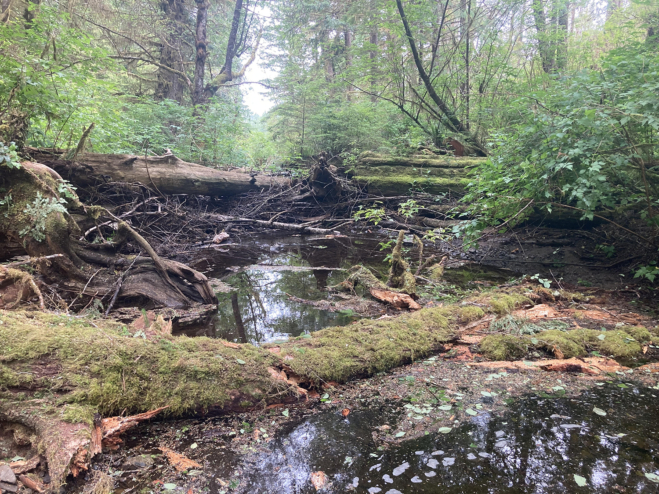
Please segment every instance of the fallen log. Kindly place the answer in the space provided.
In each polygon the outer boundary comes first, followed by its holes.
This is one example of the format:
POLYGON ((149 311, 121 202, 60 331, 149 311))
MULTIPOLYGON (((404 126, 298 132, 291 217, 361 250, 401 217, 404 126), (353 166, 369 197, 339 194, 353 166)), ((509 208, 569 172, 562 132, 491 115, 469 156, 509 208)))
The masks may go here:
POLYGON ((286 223, 238 217, 227 216, 215 214, 209 214, 210 218, 220 222, 244 222, 251 223, 270 228, 290 230, 321 234, 332 234, 334 230, 313 227, 306 225, 301 225, 290 223, 286 223))
POLYGON ((79 187, 86 187, 110 181, 134 183, 138 182, 162 194, 185 194, 215 196, 225 196, 236 195, 255 190, 290 186, 290 179, 282 177, 243 173, 232 171, 224 171, 184 161, 173 155, 157 156, 137 156, 133 155, 85 153, 78 155, 75 162, 59 158, 62 152, 33 148, 25 148, 25 153, 31 156, 33 160, 42 163, 58 172, 61 176, 79 187))
POLYGON ((434 194, 453 192, 459 195, 463 194, 469 181, 467 174, 468 169, 484 162, 484 158, 445 157, 419 158, 381 155, 371 152, 366 152, 361 154, 356 164, 348 174, 353 180, 368 187, 369 192, 377 192, 384 196, 396 196, 409 193, 410 190, 422 191, 434 194))
POLYGON ((277 346, 227 345, 220 339, 175 337, 154 327, 144 333, 147 337, 135 337, 120 323, 36 312, 0 311, 0 421, 23 424, 37 436, 38 448, 48 460, 50 476, 56 484, 64 479, 71 468, 81 471, 92 453, 98 450, 90 438, 102 438, 107 444, 105 432, 119 430, 132 418, 102 422, 104 434, 93 433, 98 426, 97 413, 109 416, 125 413, 151 412, 166 407, 160 413, 168 416, 243 411, 278 403, 289 403, 308 399, 305 388, 318 387, 329 381, 343 382, 352 378, 369 376, 426 356, 457 338, 461 328, 491 312, 510 311, 529 300, 519 290, 508 293, 492 293, 466 304, 419 310, 393 318, 360 321, 350 326, 328 328, 277 346))

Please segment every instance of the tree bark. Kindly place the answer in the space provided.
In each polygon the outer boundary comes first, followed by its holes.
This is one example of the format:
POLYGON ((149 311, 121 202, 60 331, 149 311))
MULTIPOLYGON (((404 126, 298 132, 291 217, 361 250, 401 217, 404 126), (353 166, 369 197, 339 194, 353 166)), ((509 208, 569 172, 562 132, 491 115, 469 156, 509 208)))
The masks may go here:
POLYGON ((160 60, 162 67, 159 68, 157 78, 158 81, 155 92, 155 98, 158 100, 169 99, 182 103, 184 86, 180 75, 162 68, 168 67, 179 72, 185 72, 185 69, 181 62, 181 55, 183 31, 183 26, 187 23, 186 19, 188 15, 183 0, 167 0, 162 3, 164 13, 168 21, 168 35, 166 35, 161 47, 160 60))
POLYGON ((193 103, 197 105, 205 103, 204 90, 204 79, 207 51, 207 42, 206 38, 208 14, 208 0, 195 0, 197 5, 197 12, 195 38, 195 47, 196 53, 194 79, 193 82, 193 103))
POLYGON ((138 182, 163 194, 185 194, 215 196, 229 196, 276 186, 288 186, 290 182, 289 178, 253 175, 230 171, 222 171, 192 163, 185 162, 172 155, 149 157, 142 156, 86 153, 79 155, 76 162, 61 160, 49 153, 31 147, 27 152, 38 161, 54 169, 66 179, 79 186, 84 187, 108 181, 126 182, 133 183, 138 182))

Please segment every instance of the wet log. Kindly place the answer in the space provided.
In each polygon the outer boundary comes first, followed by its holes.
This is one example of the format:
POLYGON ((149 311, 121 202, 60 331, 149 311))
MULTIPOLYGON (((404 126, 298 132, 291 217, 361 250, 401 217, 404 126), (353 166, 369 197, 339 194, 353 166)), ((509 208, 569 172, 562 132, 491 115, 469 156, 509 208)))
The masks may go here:
POLYGON ((173 155, 155 156, 140 156, 120 154, 107 154, 85 153, 78 155, 75 162, 62 159, 59 152, 26 147, 26 152, 36 161, 44 164, 58 172, 61 176, 79 187, 85 187, 111 181, 134 183, 138 182, 163 194, 184 194, 214 196, 227 196, 236 195, 255 190, 289 186, 290 178, 244 173, 232 171, 224 171, 184 161, 173 155))

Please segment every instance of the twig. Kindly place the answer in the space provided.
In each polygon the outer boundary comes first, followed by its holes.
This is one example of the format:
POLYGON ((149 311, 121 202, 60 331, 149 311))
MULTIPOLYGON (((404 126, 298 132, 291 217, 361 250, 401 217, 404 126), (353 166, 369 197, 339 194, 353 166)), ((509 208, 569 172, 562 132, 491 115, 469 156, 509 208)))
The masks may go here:
POLYGON ((106 318, 113 307, 115 303, 122 286, 124 280, 128 273, 135 263, 142 253, 138 253, 138 254, 126 270, 122 274, 117 282, 117 286, 115 290, 112 298, 107 308, 105 314, 106 318))
POLYGON ((92 280, 101 270, 102 269, 99 269, 91 276, 81 292, 79 293, 69 305, 69 307, 72 307, 73 305, 77 300, 85 291, 92 280))

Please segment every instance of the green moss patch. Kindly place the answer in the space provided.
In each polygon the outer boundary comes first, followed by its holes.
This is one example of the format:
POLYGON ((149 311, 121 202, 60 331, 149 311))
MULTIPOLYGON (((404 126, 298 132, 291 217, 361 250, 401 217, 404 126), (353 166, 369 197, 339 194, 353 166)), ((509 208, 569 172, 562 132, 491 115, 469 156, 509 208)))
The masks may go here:
MULTIPOLYGON (((246 344, 237 349, 227 348, 221 341, 207 338, 166 337, 150 340, 125 335, 126 331, 119 324, 103 322, 100 329, 83 319, 39 313, 0 311, 0 349, 0 390, 10 388, 38 389, 59 402, 93 407, 104 414, 143 411, 169 405, 168 413, 176 415, 211 406, 223 406, 233 399, 232 393, 252 397, 254 404, 266 397, 266 392, 273 386, 266 367, 276 363, 276 358, 264 350, 246 344)), ((86 418, 88 414, 72 408, 67 414, 69 419, 86 418)))
POLYGON ((514 360, 522 358, 527 354, 530 343, 530 339, 524 336, 504 335, 491 335, 484 338, 480 344, 480 348, 484 356, 492 360, 496 360, 500 361, 507 360, 514 360))
POLYGON ((606 356, 625 359, 640 354, 642 350, 642 344, 651 341, 651 335, 646 328, 626 326, 621 328, 609 331, 601 331, 584 328, 566 331, 552 329, 539 332, 531 337, 507 334, 497 334, 486 337, 481 343, 481 350, 486 357, 495 360, 505 360, 518 359, 524 357, 530 349, 544 350, 555 355, 567 358, 586 356, 589 352, 596 351, 606 356))

